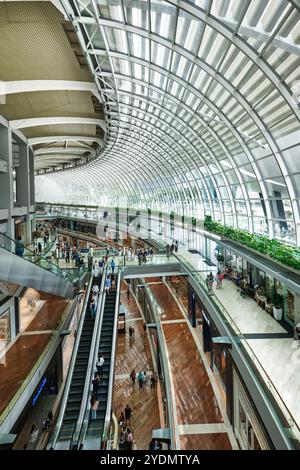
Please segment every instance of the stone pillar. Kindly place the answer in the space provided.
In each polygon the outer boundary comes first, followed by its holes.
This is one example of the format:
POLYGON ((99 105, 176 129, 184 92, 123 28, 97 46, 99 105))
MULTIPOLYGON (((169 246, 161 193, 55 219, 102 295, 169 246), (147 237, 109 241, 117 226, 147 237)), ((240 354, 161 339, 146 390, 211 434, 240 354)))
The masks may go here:
POLYGON ((0 209, 4 209, 8 211, 7 235, 14 238, 14 225, 12 217, 13 203, 13 187, 12 152, 12 135, 10 130, 4 126, 0 125, 0 159, 6 163, 6 168, 4 171, 0 171, 0 209))
POLYGON ((35 204, 35 194, 34 175, 34 159, 33 152, 29 147, 28 151, 29 169, 29 188, 30 202, 30 206, 34 206, 35 204))

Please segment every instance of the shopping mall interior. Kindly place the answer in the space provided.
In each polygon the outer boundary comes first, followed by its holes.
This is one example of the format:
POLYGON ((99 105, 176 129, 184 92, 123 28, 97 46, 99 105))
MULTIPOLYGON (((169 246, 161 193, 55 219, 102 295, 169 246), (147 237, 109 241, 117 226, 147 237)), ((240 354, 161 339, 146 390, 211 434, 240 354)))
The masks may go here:
POLYGON ((300 450, 300 0, 78 0, 20 1, 0 0, 0 450, 96 451, 100 452, 145 451, 237 451, 300 450))

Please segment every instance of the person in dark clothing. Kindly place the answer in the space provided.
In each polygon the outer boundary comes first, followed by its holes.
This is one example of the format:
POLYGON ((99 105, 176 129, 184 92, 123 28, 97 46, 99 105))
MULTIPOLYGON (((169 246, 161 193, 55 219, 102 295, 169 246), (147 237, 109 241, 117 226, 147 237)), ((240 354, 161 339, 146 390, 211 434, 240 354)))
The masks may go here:
POLYGON ((40 241, 38 244, 38 253, 41 254, 42 250, 42 246, 40 241))
POLYGON ((96 399, 98 399, 98 390, 100 382, 100 378, 98 374, 96 373, 95 372, 94 379, 92 381, 93 388, 93 392, 95 396, 96 399))
POLYGON ((125 416, 125 420, 127 424, 130 423, 132 413, 132 409, 130 408, 129 404, 127 404, 124 411, 125 416))

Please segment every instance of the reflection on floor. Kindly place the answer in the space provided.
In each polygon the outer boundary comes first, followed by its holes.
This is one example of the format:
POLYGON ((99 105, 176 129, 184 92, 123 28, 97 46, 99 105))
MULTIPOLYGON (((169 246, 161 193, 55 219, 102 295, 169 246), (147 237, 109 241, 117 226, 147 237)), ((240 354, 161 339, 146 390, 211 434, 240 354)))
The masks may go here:
POLYGON ((29 331, 48 331, 56 328, 62 317, 64 311, 68 302, 68 301, 60 297, 42 292, 30 288, 26 289, 25 293, 20 302, 20 317, 22 328, 22 330, 29 331), (36 305, 32 310, 28 305, 28 301, 36 305), (23 314, 26 319, 27 326, 24 328, 23 314), (31 312, 27 312, 29 308, 31 312))
MULTIPOLYGON (((275 319, 264 310, 250 297, 242 298, 233 281, 223 280, 223 289, 213 289, 214 294, 220 301, 227 311, 228 318, 233 319, 238 330, 244 334, 256 334, 256 339, 252 338, 246 341, 251 348, 251 354, 261 365, 268 377, 267 382, 268 387, 274 389, 274 394, 278 394, 283 402, 280 406, 286 409, 290 415, 289 421, 294 420, 300 428, 300 348, 294 338, 266 337, 270 333, 275 333, 281 335, 287 333, 275 319)), ((192 270, 197 271, 204 280, 209 272, 216 273, 218 268, 207 266, 201 255, 190 253, 185 246, 180 245, 178 255, 190 263, 192 270)), ((152 233, 153 238, 160 240, 162 237, 167 244, 173 241, 167 236, 159 237, 152 233)))
POLYGON ((225 433, 214 433, 212 434, 201 434, 181 435, 180 437, 181 449, 186 450, 217 450, 215 449, 222 450, 232 450, 231 444, 227 434, 225 433))
POLYGON ((37 448, 40 440, 43 434, 42 427, 43 423, 46 419, 49 411, 53 409, 53 406, 57 396, 56 394, 54 395, 50 395, 40 396, 35 406, 31 411, 29 416, 22 430, 18 436, 13 448, 15 450, 23 450, 26 443, 27 445, 27 450, 33 450, 37 448), (31 428, 33 424, 38 428, 38 434, 37 438, 35 442, 29 442, 30 432, 31 428))
POLYGON ((130 322, 126 326, 126 333, 118 333, 117 345, 115 379, 113 401, 113 410, 118 419, 120 414, 128 403, 133 411, 133 417, 130 423, 130 427, 133 432, 136 448, 145 450, 149 448, 149 443, 152 437, 152 429, 160 428, 160 424, 157 389, 151 389, 149 384, 143 389, 140 390, 137 382, 133 385, 129 375, 134 368, 137 374, 140 371, 144 371, 149 372, 153 370, 153 366, 150 349, 147 337, 144 333, 143 326, 143 320, 141 314, 134 298, 131 293, 127 297, 127 286, 125 282, 122 285, 123 291, 121 295, 121 300, 126 309, 126 320, 130 322), (128 331, 129 325, 133 326, 135 331, 134 335, 134 339, 130 340, 128 331))
POLYGON ((10 401, 20 388, 48 344, 55 330, 60 322, 70 303, 68 300, 32 289, 26 289, 24 296, 20 302, 20 324, 23 329, 7 349, 5 353, 1 358, 0 365, 0 414, 4 411, 10 401), (32 301, 36 304, 32 309, 28 306, 28 300, 32 301))
POLYGON ((52 334, 48 333, 43 334, 20 335, 14 344, 7 352, 4 358, 2 358, 0 365, 0 414, 1 414, 15 394, 19 389, 50 340, 52 334))
POLYGON ((174 297, 165 283, 158 286, 153 285, 149 286, 156 299, 166 316, 167 321, 161 316, 163 330, 167 348, 176 403, 178 430, 180 437, 180 444, 182 449, 209 449, 219 450, 232 447, 224 422, 224 418, 219 406, 208 374, 188 324, 174 297), (181 323, 168 323, 168 320, 181 319, 181 323), (210 427, 204 436, 203 426, 207 426, 211 423, 210 427), (212 433, 215 427, 221 435, 212 433), (219 432, 222 425, 222 433, 219 432))
POLYGON ((162 321, 174 320, 183 319, 183 315, 175 302, 173 296, 164 284, 154 284, 149 287, 154 294, 161 309, 160 317, 162 321))

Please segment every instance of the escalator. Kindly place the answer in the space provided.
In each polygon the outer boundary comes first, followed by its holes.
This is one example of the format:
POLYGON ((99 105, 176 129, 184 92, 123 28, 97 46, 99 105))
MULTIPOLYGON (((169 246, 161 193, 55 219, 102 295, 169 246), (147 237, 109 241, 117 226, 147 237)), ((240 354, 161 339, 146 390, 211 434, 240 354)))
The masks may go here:
POLYGON ((82 269, 77 268, 73 269, 63 269, 46 257, 35 253, 26 247, 19 241, 13 239, 4 234, 0 234, 0 277, 1 281, 18 284, 55 295, 67 298, 73 298, 76 287, 82 274, 84 274, 82 269))
POLYGON ((118 276, 116 289, 104 295, 97 326, 97 335, 93 344, 93 359, 92 359, 89 379, 83 404, 83 411, 82 420, 79 424, 78 435, 74 441, 74 448, 85 450, 99 450, 104 447, 103 442, 106 431, 110 424, 115 358, 117 331, 117 321, 119 300, 121 280, 121 276, 118 276), (91 384, 97 360, 102 354, 104 358, 103 372, 100 376, 100 383, 98 387, 98 395, 99 405, 96 413, 96 417, 92 418, 90 401, 92 392, 92 388, 91 384))
POLYGON ((96 438, 100 442, 99 438, 102 437, 105 421, 108 397, 109 385, 109 377, 111 366, 111 357, 112 353, 115 316, 115 312, 117 295, 117 290, 114 290, 106 294, 100 338, 98 353, 99 358, 102 354, 104 357, 103 373, 100 378, 100 383, 98 391, 99 406, 96 415, 96 419, 91 419, 91 416, 90 416, 85 439, 88 440, 96 438))
POLYGON ((95 319, 92 318, 89 306, 92 296, 92 288, 96 283, 100 287, 101 281, 101 277, 93 277, 89 294, 89 298, 86 302, 86 309, 76 356, 67 396, 66 403, 64 406, 62 421, 59 427, 59 432, 55 439, 56 444, 54 448, 57 449, 65 449, 69 448, 79 415, 82 403, 87 371, 89 361, 92 337, 94 330, 95 319))

